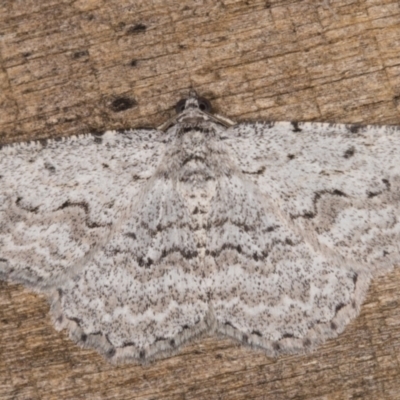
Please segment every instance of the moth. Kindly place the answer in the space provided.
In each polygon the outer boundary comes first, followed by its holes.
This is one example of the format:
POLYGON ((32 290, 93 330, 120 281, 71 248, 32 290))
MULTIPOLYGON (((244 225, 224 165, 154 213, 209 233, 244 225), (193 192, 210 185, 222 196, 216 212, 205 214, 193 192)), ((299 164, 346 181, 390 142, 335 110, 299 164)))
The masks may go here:
POLYGON ((46 294, 51 304, 51 314, 56 328, 68 330, 71 338, 81 345, 94 348, 113 362, 134 361, 142 363, 175 353, 185 343, 203 334, 219 333, 264 351, 268 356, 307 351, 329 338, 337 336, 358 313, 372 277, 391 270, 400 260, 400 127, 351 125, 305 122, 255 122, 235 123, 212 113, 210 103, 192 91, 176 105, 177 115, 158 129, 138 129, 6 145, 0 149, 0 279, 21 284, 46 294))

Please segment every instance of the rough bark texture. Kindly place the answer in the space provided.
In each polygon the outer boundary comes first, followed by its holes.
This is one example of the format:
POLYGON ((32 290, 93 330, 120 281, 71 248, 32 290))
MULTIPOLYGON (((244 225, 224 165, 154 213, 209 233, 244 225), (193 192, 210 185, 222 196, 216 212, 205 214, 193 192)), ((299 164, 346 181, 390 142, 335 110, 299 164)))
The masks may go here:
MULTIPOLYGON (((237 120, 294 120, 400 124, 400 8, 398 0, 272 0, 268 1, 206 0, 182 2, 170 0, 2 0, 0 4, 0 143, 128 127, 157 126, 174 113, 172 107, 192 87, 212 101, 217 112, 237 120)), ((400 399, 400 274, 399 270, 374 281, 360 315, 339 338, 329 341, 312 354, 271 359, 262 354, 239 346, 228 340, 205 338, 185 347, 180 354, 145 367, 132 365, 115 366, 108 364, 94 351, 80 349, 69 340, 64 332, 58 333, 52 328, 45 299, 16 285, 0 283, 0 398, 5 399, 291 399, 400 399)))

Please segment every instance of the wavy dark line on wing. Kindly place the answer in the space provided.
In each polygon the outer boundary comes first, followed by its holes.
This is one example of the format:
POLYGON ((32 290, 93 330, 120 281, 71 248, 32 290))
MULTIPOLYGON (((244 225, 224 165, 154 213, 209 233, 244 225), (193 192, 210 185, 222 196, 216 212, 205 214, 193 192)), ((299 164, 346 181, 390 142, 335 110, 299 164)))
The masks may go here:
POLYGON ((245 254, 249 257, 253 258, 254 261, 263 261, 267 259, 271 250, 276 246, 274 245, 283 244, 291 246, 297 246, 291 239, 287 238, 284 241, 280 240, 273 240, 268 250, 266 248, 260 252, 255 252, 251 254, 244 252, 241 246, 229 243, 225 243, 217 250, 209 251, 211 250, 206 250, 206 255, 210 255, 215 258, 220 256, 223 251, 227 250, 231 250, 235 251, 239 254, 245 254))
POLYGON ((347 197, 349 196, 345 193, 339 190, 335 189, 336 190, 327 190, 319 191, 314 194, 313 203, 313 211, 295 215, 291 214, 290 216, 292 220, 299 218, 301 218, 312 219, 316 217, 318 213, 317 208, 318 203, 321 198, 326 195, 336 196, 341 197, 347 197))
POLYGON ((89 205, 85 202, 75 202, 65 201, 56 211, 62 210, 71 207, 78 207, 83 209, 86 215, 86 219, 85 224, 86 222, 87 227, 91 229, 104 227, 112 225, 110 224, 106 224, 102 225, 94 222, 90 222, 89 219, 89 205))

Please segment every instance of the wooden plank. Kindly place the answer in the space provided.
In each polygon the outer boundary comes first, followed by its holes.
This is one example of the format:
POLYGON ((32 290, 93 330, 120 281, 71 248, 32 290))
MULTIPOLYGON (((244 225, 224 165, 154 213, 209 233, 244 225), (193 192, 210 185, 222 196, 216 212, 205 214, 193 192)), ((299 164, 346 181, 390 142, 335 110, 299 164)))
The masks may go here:
MULTIPOLYGON (((112 129, 145 126, 157 126, 173 114, 173 106, 192 87, 211 100, 217 112, 236 120, 305 120, 386 124, 400 124, 400 8, 397 0, 357 0, 314 1, 294 0, 244 1, 240 0, 180 2, 169 0, 138 1, 64 0, 3 0, 0 5, 0 137, 2 143, 112 129)), ((360 315, 337 339, 331 340, 311 354, 270 358, 225 339, 205 338, 183 348, 180 354, 145 367, 132 365, 115 366, 108 364, 94 351, 80 349, 69 341, 65 332, 57 333, 51 324, 45 299, 16 285, 0 283, 0 398, 5 399, 326 399, 397 399, 400 392, 400 292, 400 269, 374 281, 360 315)))

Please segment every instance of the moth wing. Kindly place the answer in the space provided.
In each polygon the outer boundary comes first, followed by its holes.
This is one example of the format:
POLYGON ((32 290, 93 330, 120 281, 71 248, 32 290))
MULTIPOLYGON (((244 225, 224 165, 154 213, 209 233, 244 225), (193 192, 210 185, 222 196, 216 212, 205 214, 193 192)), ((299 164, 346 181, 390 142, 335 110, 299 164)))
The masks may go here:
POLYGON ((139 195, 159 164, 165 148, 164 133, 153 130, 130 130, 122 133, 108 132, 102 135, 85 135, 58 140, 49 140, 45 142, 32 142, 3 146, 0 150, 0 278, 18 282, 40 289, 51 288, 64 281, 66 277, 80 270, 106 242, 134 207, 139 195))
POLYGON ((227 130, 221 139, 238 173, 221 179, 217 188, 209 224, 208 264, 217 271, 212 281, 212 302, 218 330, 247 343, 264 348, 271 356, 281 352, 302 351, 340 333, 348 322, 357 315, 372 275, 389 269, 400 262, 400 133, 399 128, 280 122, 272 123, 240 124, 227 130))
POLYGON ((352 264, 341 257, 334 257, 314 249, 279 213, 272 199, 260 192, 254 183, 239 175, 222 178, 218 183, 209 221, 206 264, 210 281, 210 305, 215 321, 215 329, 246 344, 262 348, 271 356, 284 352, 298 352, 310 349, 328 338, 337 336, 351 319, 355 318, 371 277, 365 273, 357 273, 352 264))
POLYGON ((343 257, 366 271, 373 273, 388 270, 400 262, 400 131, 398 127, 363 126, 317 123, 299 123, 279 122, 273 123, 239 124, 226 132, 225 144, 229 147, 233 159, 245 177, 253 182, 261 193, 269 196, 288 223, 297 228, 314 247, 343 257))
POLYGON ((202 271, 186 205, 171 180, 154 178, 143 193, 140 201, 131 216, 126 219, 119 230, 82 270, 76 278, 65 283, 54 296, 52 312, 57 327, 69 329, 74 340, 83 345, 94 347, 113 361, 135 359, 142 363, 176 351, 178 346, 207 330, 208 306, 207 288, 202 277, 202 271))

